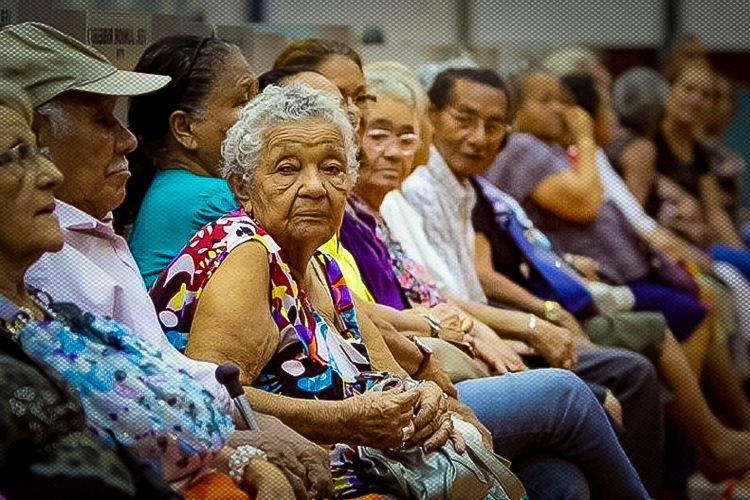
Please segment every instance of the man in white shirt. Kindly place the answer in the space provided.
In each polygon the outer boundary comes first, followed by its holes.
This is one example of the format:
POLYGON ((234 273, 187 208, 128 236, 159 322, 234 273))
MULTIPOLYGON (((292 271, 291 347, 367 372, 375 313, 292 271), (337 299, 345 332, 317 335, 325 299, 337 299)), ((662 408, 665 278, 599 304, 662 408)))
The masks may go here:
MULTIPOLYGON (((166 76, 119 71, 98 52, 47 26, 36 23, 24 23, 0 31, 0 75, 16 79, 28 92, 35 110, 34 129, 40 148, 44 148, 64 176, 64 182, 56 192, 56 212, 66 243, 60 252, 43 256, 26 274, 27 284, 49 293, 55 301, 74 303, 84 311, 108 316, 122 323, 160 352, 166 360, 181 367, 228 409, 231 405, 227 391, 215 379, 216 365, 187 358, 174 348, 162 331, 153 305, 125 240, 113 231, 112 211, 123 202, 129 173, 126 155, 137 147, 136 137, 113 115, 117 97, 149 93, 164 87, 171 79, 166 76)), ((231 446, 252 445, 262 448, 274 464, 281 467, 299 496, 307 493, 328 494, 332 487, 327 452, 302 437, 273 417, 256 414, 262 432, 235 432, 229 442, 231 446)), ((279 479, 271 468, 253 463, 254 470, 271 482, 279 479)), ((274 490, 280 495, 292 495, 290 490, 274 490)))
MULTIPOLYGON (((402 186, 403 196, 422 217, 427 238, 450 268, 461 285, 452 292, 465 300, 487 301, 474 265, 475 239, 471 216, 476 200, 476 195, 469 181, 470 177, 484 173, 503 147, 507 130, 508 104, 504 83, 493 71, 471 69, 467 70, 449 70, 438 76, 428 94, 431 102, 429 116, 435 130, 430 160, 427 165, 417 168, 402 186)), ((662 429, 658 385, 653 366, 640 355, 618 349, 595 347, 586 339, 581 339, 578 354, 579 368, 575 371, 582 379, 609 387, 622 405, 625 425, 628 432, 620 441, 640 475, 649 476, 650 489, 659 490, 661 461, 653 447, 646 449, 639 441, 660 439, 662 429)))

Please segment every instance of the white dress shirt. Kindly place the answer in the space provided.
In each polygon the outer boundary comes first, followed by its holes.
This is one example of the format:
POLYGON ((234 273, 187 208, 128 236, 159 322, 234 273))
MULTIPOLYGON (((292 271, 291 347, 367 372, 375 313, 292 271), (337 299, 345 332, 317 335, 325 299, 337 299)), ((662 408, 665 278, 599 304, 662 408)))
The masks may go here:
POLYGON ((137 266, 124 239, 114 232, 110 215, 102 222, 74 207, 58 200, 55 211, 62 229, 65 244, 60 252, 46 254, 30 268, 26 275, 26 283, 50 294, 55 301, 75 303, 83 312, 90 312, 110 317, 130 328, 140 337, 162 352, 163 356, 179 364, 217 398, 219 402, 229 408, 230 402, 227 391, 215 380, 215 364, 189 359, 173 347, 161 329, 154 306, 148 294, 137 266))
MULTIPOLYGON (((468 180, 459 180, 449 168, 435 147, 433 146, 430 153, 430 159, 427 165, 417 168, 404 182, 401 190, 406 200, 422 217, 425 235, 454 278, 452 283, 445 283, 446 287, 455 295, 464 300, 470 300, 483 303, 487 302, 475 268, 475 237, 471 218, 473 209, 476 203, 476 194, 468 180)), ((441 276, 446 272, 431 268, 430 261, 424 261, 425 265, 437 276, 441 276)), ((396 237, 402 240, 402 235, 397 233, 396 237)))
POLYGON ((386 222, 389 230, 402 247, 407 256, 422 265, 429 273, 440 289, 455 290, 457 286, 455 273, 451 272, 446 264, 429 241, 425 234, 423 218, 406 200, 400 190, 393 190, 387 194, 382 203, 379 212, 386 222))

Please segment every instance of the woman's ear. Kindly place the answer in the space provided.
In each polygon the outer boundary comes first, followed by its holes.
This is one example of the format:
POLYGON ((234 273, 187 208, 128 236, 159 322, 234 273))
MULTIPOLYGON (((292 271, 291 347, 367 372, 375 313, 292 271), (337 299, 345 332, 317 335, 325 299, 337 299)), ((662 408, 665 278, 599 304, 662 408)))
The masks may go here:
POLYGON ((169 121, 170 131, 173 137, 186 149, 193 150, 197 148, 197 143, 192 130, 192 118, 189 114, 182 110, 176 110, 169 116, 169 121))
POLYGON ((252 208, 250 197, 252 190, 248 183, 244 180, 242 175, 236 174, 232 174, 227 178, 227 182, 236 199, 239 204, 246 212, 250 213, 252 208))

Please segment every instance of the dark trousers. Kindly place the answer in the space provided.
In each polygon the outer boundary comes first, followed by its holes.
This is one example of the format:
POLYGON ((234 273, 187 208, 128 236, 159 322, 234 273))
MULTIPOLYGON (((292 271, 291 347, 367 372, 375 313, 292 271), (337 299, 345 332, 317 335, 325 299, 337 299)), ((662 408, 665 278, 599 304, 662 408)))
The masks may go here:
POLYGON ((621 445, 651 497, 660 498, 664 483, 664 422, 659 383, 654 366, 644 357, 636 353, 615 348, 596 347, 592 349, 578 349, 579 364, 576 374, 586 382, 595 383, 610 389, 622 406, 624 430, 617 435, 621 445))

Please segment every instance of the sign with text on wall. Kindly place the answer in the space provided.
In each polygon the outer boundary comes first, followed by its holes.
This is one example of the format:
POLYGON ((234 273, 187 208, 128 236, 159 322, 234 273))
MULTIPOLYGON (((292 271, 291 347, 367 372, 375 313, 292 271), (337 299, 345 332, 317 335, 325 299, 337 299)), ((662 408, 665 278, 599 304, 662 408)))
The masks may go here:
POLYGON ((18 14, 19 0, 0 0, 0 28, 7 25, 14 24, 18 22, 18 14))
POLYGON ((118 69, 132 70, 135 66, 146 47, 151 44, 151 14, 145 13, 97 12, 88 12, 88 17, 86 29, 86 42, 98 50, 110 60, 118 69))

